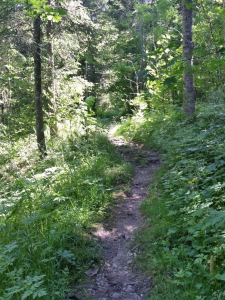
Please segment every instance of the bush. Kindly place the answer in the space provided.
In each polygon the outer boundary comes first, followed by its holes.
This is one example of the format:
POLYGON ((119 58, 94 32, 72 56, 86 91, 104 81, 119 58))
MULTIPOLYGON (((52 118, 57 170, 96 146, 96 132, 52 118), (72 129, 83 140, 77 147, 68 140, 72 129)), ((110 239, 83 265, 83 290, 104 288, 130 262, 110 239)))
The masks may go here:
POLYGON ((225 254, 224 239, 225 212, 224 203, 225 177, 224 170, 225 162, 224 127, 225 111, 222 105, 208 105, 203 107, 199 107, 197 113, 197 122, 191 123, 183 120, 175 112, 165 116, 155 115, 148 115, 137 122, 136 117, 127 121, 118 131, 146 145, 155 147, 161 151, 163 166, 156 177, 151 189, 149 199, 143 204, 142 209, 148 217, 147 222, 148 226, 145 233, 139 236, 139 242, 143 244, 143 251, 139 260, 144 269, 151 273, 156 274, 156 287, 151 294, 151 299, 200 299, 224 299, 225 295, 224 283, 225 277, 225 267, 224 258, 225 254), (130 132, 126 134, 126 128, 131 128, 130 132))

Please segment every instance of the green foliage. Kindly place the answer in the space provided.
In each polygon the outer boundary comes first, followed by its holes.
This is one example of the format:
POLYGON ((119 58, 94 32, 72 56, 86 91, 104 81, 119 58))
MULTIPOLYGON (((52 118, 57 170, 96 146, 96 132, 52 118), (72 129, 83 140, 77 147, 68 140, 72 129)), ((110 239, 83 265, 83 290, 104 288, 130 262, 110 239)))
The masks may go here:
POLYGON ((89 234, 97 222, 108 215, 110 206, 113 199, 112 193, 115 184, 128 182, 131 172, 130 166, 124 163, 115 154, 114 148, 101 130, 94 133, 93 129, 83 135, 79 134, 71 126, 66 134, 66 126, 60 128, 59 137, 54 140, 49 140, 48 145, 49 153, 47 158, 41 162, 38 159, 38 154, 35 148, 35 140, 33 136, 27 139, 22 139, 13 144, 1 143, 1 161, 0 224, 0 300, 13 299, 63 299, 69 291, 69 287, 83 278, 84 272, 99 262, 100 254, 100 249, 96 242, 89 234))
MULTIPOLYGON (((220 104, 200 109, 195 123, 184 122, 181 108, 183 81, 181 10, 179 1, 159 0, 141 4, 132 0, 100 1, 66 1, 53 8, 44 0, 20 1, 16 4, 13 0, 1 2, 0 31, 2 41, 0 48, 0 188, 0 299, 63 299, 72 280, 79 281, 85 270, 98 262, 100 249, 88 234, 94 222, 107 215, 112 198, 112 189, 115 184, 129 180, 131 169, 116 158, 113 148, 102 133, 94 133, 97 123, 93 116, 93 109, 97 116, 109 120, 125 120, 124 115, 136 113, 125 121, 118 132, 145 145, 154 147, 163 153, 164 167, 158 174, 149 201, 142 206, 149 217, 149 224, 154 224, 154 228, 143 236, 144 250, 144 267, 149 266, 150 273, 159 274, 151 299, 224 299, 223 281, 225 276, 224 251, 224 225, 225 221, 224 202, 224 109, 220 104), (58 121, 59 133, 57 140, 48 140, 49 156, 40 164, 35 148, 34 126, 34 109, 32 43, 32 18, 41 12, 44 27, 47 21, 54 21, 52 42, 54 47, 54 88, 49 93, 55 92, 56 114, 53 118, 58 121), (209 275, 209 261, 211 255, 215 260, 214 275, 209 275), (165 280, 162 285, 161 274, 165 280)), ((203 102, 224 104, 224 10, 221 1, 203 1, 194 6, 194 73, 197 98, 203 102)), ((50 58, 45 46, 49 41, 43 27, 42 63, 43 75, 43 101, 48 95, 49 78, 47 70, 50 58)), ((49 115, 45 113, 46 134, 49 129, 49 115)))
POLYGON ((223 104, 225 101, 225 85, 223 84, 218 87, 212 87, 209 91, 208 97, 204 100, 206 100, 212 103, 219 104, 223 104))
POLYGON ((151 186, 149 199, 143 204, 142 209, 148 217, 147 222, 149 226, 144 234, 138 236, 139 242, 143 244, 143 252, 139 259, 144 269, 148 266, 148 272, 155 275, 156 287, 151 294, 151 299, 196 299, 223 299, 225 295, 224 285, 223 285, 225 269, 224 258, 225 252, 224 228, 225 220, 224 197, 224 167, 225 163, 224 148, 224 123, 225 111, 222 105, 199 106, 196 123, 183 122, 179 112, 171 112, 165 116, 158 114, 148 115, 141 120, 136 116, 124 123, 119 130, 119 134, 125 134, 129 126, 130 131, 126 136, 149 146, 153 146, 163 153, 162 159, 163 165, 151 186), (210 275, 210 256, 213 256, 215 263, 210 275), (162 275, 164 279, 162 285, 162 275))

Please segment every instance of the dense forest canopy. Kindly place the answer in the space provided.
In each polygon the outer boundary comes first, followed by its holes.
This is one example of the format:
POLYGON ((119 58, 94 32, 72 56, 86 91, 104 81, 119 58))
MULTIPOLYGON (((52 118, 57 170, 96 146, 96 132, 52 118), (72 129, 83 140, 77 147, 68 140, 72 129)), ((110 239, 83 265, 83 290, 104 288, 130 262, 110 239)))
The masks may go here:
POLYGON ((192 98, 201 99, 223 84, 224 26, 224 5, 222 1, 184 1, 182 10, 182 3, 177 1, 76 1, 1 1, 1 8, 1 82, 1 119, 7 130, 19 130, 25 133, 32 132, 34 127, 34 86, 35 74, 33 69, 35 46, 33 35, 33 20, 40 15, 41 23, 40 27, 41 35, 40 45, 41 73, 41 90, 44 114, 44 123, 50 127, 52 134, 56 129, 56 123, 62 119, 69 118, 70 113, 80 102, 88 104, 98 117, 107 111, 110 114, 122 115, 129 114, 139 108, 148 109, 166 109, 167 105, 181 106, 187 90, 183 92, 183 71, 188 69, 185 59, 190 60, 194 79, 192 98), (193 42, 190 42, 191 54, 182 53, 182 44, 186 43, 184 49, 188 48, 188 43, 181 39, 185 30, 184 25, 182 30, 182 16, 187 12, 191 12, 190 19, 194 22, 186 25, 193 27, 193 42), (184 57, 192 55, 189 59, 184 57))
MULTIPOLYGON (((214 277, 204 277, 205 283, 197 282, 198 286, 191 288, 201 291, 202 296, 186 299, 224 299, 225 291, 221 290, 221 281, 225 280, 224 255, 224 188, 224 130, 222 124, 224 117, 223 108, 225 97, 225 0, 77 0, 0 0, 0 177, 1 181, 0 204, 0 267, 0 299, 44 299, 52 293, 48 299, 63 299, 66 289, 71 283, 71 275, 75 269, 74 281, 79 281, 85 269, 93 265, 99 257, 98 246, 87 238, 90 223, 95 221, 96 216, 105 216, 112 197, 113 186, 120 181, 126 184, 132 173, 131 167, 118 158, 104 133, 106 124, 124 121, 121 131, 124 136, 155 147, 167 155, 167 166, 174 176, 161 177, 162 199, 173 199, 164 206, 169 209, 168 216, 180 214, 185 222, 168 229, 160 249, 184 255, 206 266, 208 262, 205 256, 217 257, 222 267, 214 277), (179 207, 178 198, 185 202, 186 212, 179 207), (184 243, 183 254, 178 244, 184 243), (214 298, 207 298, 211 292, 214 298), (36 262, 32 268, 32 259, 36 262), (209 287, 202 289, 209 282, 209 287), (69 226, 71 218, 74 223, 69 226)), ((191 271, 191 267, 181 274, 177 272, 176 282, 179 287, 176 292, 179 296, 191 271)))
MULTIPOLYGON (((194 98, 203 99, 215 89, 223 86, 224 24, 224 5, 222 1, 187 1, 182 3, 178 1, 80 1, 1 1, 1 8, 1 80, 1 119, 6 131, 19 131, 25 134, 33 131, 35 119, 34 108, 34 82, 37 75, 33 69, 36 43, 40 48, 40 74, 41 86, 38 87, 44 112, 44 123, 49 127, 52 135, 57 129, 57 122, 70 118, 78 106, 88 105, 90 110, 100 117, 106 113, 118 116, 130 114, 139 109, 147 109, 166 110, 169 105, 181 107, 184 102, 184 113, 186 104, 185 99, 189 93, 187 87, 183 91, 183 86, 189 77, 188 73, 193 73, 194 80, 191 89, 192 106, 194 107, 194 98), (35 43, 34 36, 33 19, 40 17, 40 26, 41 40, 35 43), (188 37, 188 29, 193 37, 188 37), (191 21, 185 25, 187 18, 191 21)), ((192 107, 190 115, 195 111, 192 107)))

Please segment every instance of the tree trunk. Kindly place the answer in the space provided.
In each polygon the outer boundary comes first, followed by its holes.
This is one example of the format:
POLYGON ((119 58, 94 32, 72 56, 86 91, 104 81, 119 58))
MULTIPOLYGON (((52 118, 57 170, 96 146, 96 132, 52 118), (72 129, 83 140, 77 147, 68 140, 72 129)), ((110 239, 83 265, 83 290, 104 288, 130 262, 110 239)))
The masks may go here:
MULTIPOLYGON (((225 22, 224 20, 223 29, 223 38, 225 41, 225 22)), ((223 0, 223 10, 225 7, 225 0, 223 0)))
MULTIPOLYGON (((56 111, 55 89, 54 70, 55 66, 54 57, 53 33, 53 21, 49 20, 46 27, 47 41, 46 47, 48 60, 47 67, 47 99, 46 97, 47 103, 47 107, 49 118, 50 135, 52 136, 56 135, 56 134, 58 130, 57 126, 56 111)), ((53 5, 52 0, 49 0, 49 5, 51 6, 53 5)))
MULTIPOLYGON (((145 66, 145 57, 144 40, 143 23, 144 22, 140 19, 138 22, 138 27, 139 45, 139 52, 140 56, 139 63, 139 68, 140 72, 138 73, 142 74, 142 72, 145 66)), ((140 74, 137 78, 138 90, 138 92, 139 94, 139 90, 143 88, 143 76, 141 75, 140 74)), ((138 0, 138 3, 141 4, 145 4, 145 0, 138 0)))
POLYGON ((192 22, 192 0, 184 0, 182 1, 183 7, 183 62, 184 68, 183 75, 184 85, 183 108, 185 116, 188 117, 194 115, 195 111, 195 102, 194 87, 193 72, 192 68, 193 64, 193 57, 192 22))
POLYGON ((47 155, 46 148, 44 132, 43 110, 42 105, 42 90, 41 69, 41 46, 40 48, 41 40, 41 19, 39 14, 34 20, 33 24, 34 34, 34 84, 35 100, 36 122, 36 132, 38 148, 41 154, 41 158, 42 158, 47 155))

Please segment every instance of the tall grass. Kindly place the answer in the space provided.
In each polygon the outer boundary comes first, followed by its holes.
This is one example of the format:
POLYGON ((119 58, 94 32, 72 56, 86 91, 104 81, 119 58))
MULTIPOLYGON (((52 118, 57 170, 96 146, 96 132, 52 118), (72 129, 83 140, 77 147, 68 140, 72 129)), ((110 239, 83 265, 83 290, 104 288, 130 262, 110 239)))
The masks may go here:
POLYGON ((1 161, 0 208, 0 300, 43 299, 63 299, 69 291, 71 285, 80 281, 83 277, 85 271, 98 263, 100 256, 100 248, 90 233, 94 224, 103 218, 107 216, 109 206, 112 201, 113 187, 119 182, 125 183, 130 179, 131 167, 123 162, 115 153, 115 149, 110 143, 104 133, 100 131, 93 131, 83 135, 74 134, 71 130, 67 133, 63 132, 57 139, 48 141, 48 157, 42 161, 39 160, 34 137, 19 140, 10 145, 7 139, 1 143, 1 156, 5 159, 1 161))

